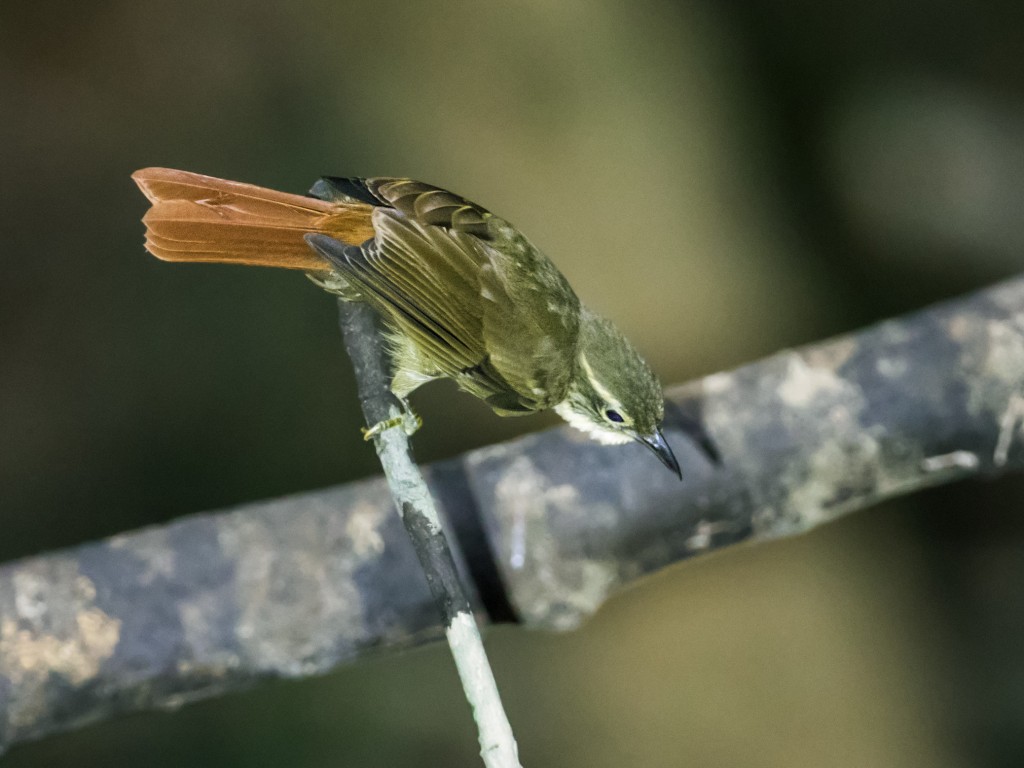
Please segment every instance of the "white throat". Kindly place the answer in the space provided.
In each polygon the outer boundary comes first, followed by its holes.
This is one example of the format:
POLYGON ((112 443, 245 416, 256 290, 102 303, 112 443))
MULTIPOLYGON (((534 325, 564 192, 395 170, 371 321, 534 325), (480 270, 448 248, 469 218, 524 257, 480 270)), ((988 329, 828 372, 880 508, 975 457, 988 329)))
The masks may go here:
POLYGON ((633 441, 630 436, 619 431, 604 428, 587 417, 572 409, 570 402, 568 399, 554 406, 554 410, 571 426, 583 432, 598 442, 607 445, 624 444, 633 441))

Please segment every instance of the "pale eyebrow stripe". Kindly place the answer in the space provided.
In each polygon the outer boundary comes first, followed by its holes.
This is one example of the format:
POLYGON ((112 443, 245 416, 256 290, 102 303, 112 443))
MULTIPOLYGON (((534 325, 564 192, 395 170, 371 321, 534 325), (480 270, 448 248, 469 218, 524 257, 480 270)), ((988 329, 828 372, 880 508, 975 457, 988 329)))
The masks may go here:
POLYGON ((595 390, 607 403, 612 408, 619 410, 624 419, 630 421, 628 414, 621 413, 622 405, 620 401, 611 394, 609 390, 598 381, 585 355, 581 354, 579 359, 581 364, 588 379, 595 390))

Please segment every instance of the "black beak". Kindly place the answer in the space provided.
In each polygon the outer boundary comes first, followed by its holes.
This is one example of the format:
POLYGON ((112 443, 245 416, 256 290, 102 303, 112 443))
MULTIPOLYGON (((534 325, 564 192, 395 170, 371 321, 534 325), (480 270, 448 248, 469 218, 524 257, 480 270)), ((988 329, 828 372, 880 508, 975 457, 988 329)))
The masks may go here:
POLYGON ((682 477, 681 469, 673 452, 664 437, 659 427, 652 436, 647 436, 639 438, 640 443, 641 442, 652 450, 664 466, 676 473, 681 481, 682 477))

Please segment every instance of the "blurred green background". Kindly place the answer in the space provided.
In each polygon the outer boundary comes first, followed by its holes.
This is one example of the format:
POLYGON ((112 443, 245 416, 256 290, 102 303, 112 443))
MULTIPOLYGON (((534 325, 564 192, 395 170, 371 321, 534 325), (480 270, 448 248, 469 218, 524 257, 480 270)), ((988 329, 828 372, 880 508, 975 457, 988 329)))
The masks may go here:
MULTIPOLYGON (((1019 271, 1024 239, 1024 6, 1019 2, 657 2, 638 0, 404 3, 295 0, 289 3, 110 0, 81 2, 0 2, 0 557, 10 559, 221 506, 343 482, 376 472, 373 454, 358 438, 359 419, 331 299, 295 273, 158 263, 141 248, 144 201, 128 177, 138 167, 163 164, 301 193, 320 175, 408 175, 452 189, 510 218, 553 257, 588 303, 617 321, 669 383, 696 377, 973 289, 1019 271)), ((1024 483, 1013 479, 938 490, 864 513, 803 538, 735 551, 673 569, 616 598, 583 629, 560 637, 506 629, 489 633, 489 648, 526 767, 546 766, 1020 766, 1024 761, 1024 539, 1018 508, 1024 483)), ((13 749, 4 764, 12 766, 364 766, 477 766, 475 734, 445 647, 436 646, 343 668, 323 679, 271 686, 176 711, 135 716, 13 749)), ((419 458, 432 461, 553 423, 543 418, 505 420, 439 384, 415 397, 427 426, 416 437, 419 458)))

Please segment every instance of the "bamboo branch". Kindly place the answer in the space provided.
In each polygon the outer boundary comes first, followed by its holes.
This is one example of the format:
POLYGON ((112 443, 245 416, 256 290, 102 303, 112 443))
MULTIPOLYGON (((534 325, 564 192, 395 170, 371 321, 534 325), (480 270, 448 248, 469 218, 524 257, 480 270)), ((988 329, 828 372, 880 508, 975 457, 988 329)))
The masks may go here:
MULTIPOLYGON (((395 505, 419 560, 438 610, 466 697, 471 706, 478 730, 482 758, 487 768, 519 768, 517 748, 466 592, 461 583, 443 525, 428 488, 412 456, 409 437, 400 426, 378 432, 373 439, 395 505)), ((339 314, 343 338, 355 372, 359 397, 368 427, 404 416, 391 390, 387 352, 375 313, 367 304, 338 300, 339 314)))
MULTIPOLYGON (((956 301, 669 390, 669 436, 687 476, 680 484, 640 446, 597 447, 564 427, 476 451, 425 470, 431 494, 454 530, 453 553, 476 612, 538 628, 570 628, 589 616, 609 595, 653 570, 743 541, 762 541, 809 530, 840 516, 927 486, 1024 469, 1024 281, 1024 276, 956 301), (698 423, 721 453, 721 466, 714 466, 687 436, 698 423)), ((434 602, 382 478, 181 519, 180 521, 0 566, 0 745, 6 746, 122 713, 214 696, 271 678, 316 676, 368 653, 439 639, 444 634, 434 602)))

